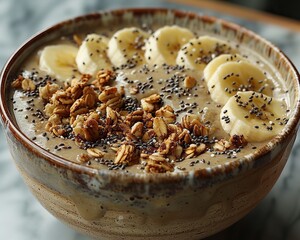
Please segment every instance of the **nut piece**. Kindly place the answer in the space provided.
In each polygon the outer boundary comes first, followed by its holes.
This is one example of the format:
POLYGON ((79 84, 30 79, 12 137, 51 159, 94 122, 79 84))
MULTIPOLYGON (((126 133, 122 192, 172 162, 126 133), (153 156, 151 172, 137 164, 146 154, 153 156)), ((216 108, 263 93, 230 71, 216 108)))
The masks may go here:
POLYGON ((136 151, 134 146, 129 144, 124 144, 120 146, 116 154, 114 161, 115 164, 133 164, 137 162, 139 158, 139 156, 136 151))
MULTIPOLYGON (((67 105, 58 105, 58 106, 54 108, 52 114, 56 114, 60 116, 61 117, 69 117, 70 113, 70 107, 67 105)), ((48 105, 47 103, 46 107, 48 105)))
POLYGON ((99 128, 98 120, 99 118, 98 114, 94 113, 92 113, 88 116, 84 115, 78 115, 72 125, 73 131, 77 140, 96 141, 99 137, 101 132, 99 128))
POLYGON ((244 137, 243 135, 234 135, 232 136, 231 136, 229 140, 232 145, 237 148, 240 147, 246 146, 248 142, 247 141, 244 137))
POLYGON ((159 146, 158 151, 161 155, 166 155, 171 159, 178 159, 180 158, 183 151, 183 148, 179 145, 178 138, 177 134, 173 133, 159 146))
POLYGON ((160 153, 155 153, 151 155, 150 155, 145 168, 145 171, 151 173, 161 173, 170 172, 174 171, 174 165, 166 161, 165 157, 159 154, 160 153))
POLYGON ((62 120, 60 116, 57 114, 53 114, 48 120, 48 121, 45 127, 45 130, 51 132, 56 136, 61 137, 59 136, 64 136, 64 135, 66 132, 62 124, 62 120))
POLYGON ((49 104, 46 104, 44 111, 46 115, 46 116, 51 117, 54 111, 55 107, 55 105, 53 104, 47 103, 49 104))
POLYGON ((53 114, 48 120, 48 121, 45 127, 46 131, 52 132, 53 128, 57 126, 62 124, 61 117, 57 114, 53 114))
POLYGON ((195 124, 193 128, 193 134, 196 136, 208 136, 209 134, 209 128, 205 126, 200 123, 201 124, 195 124))
POLYGON ((220 140, 214 144, 213 149, 217 151, 224 151, 231 147, 231 143, 228 141, 224 139, 222 139, 220 140))
POLYGON ((66 130, 62 127, 64 126, 56 126, 52 128, 52 133, 56 136, 61 137, 59 136, 64 136, 66 132, 66 130))
POLYGON ((119 118, 120 120, 120 114, 119 116, 118 112, 114 111, 112 108, 108 107, 106 109, 106 121, 107 125, 116 126, 118 122, 119 118))
POLYGON ((99 133, 98 128, 99 130, 98 123, 95 119, 88 119, 84 124, 83 126, 84 130, 84 135, 86 140, 89 141, 96 141, 99 137, 99 133))
POLYGON ((153 120, 153 129, 158 138, 163 139, 167 137, 168 133, 168 129, 167 125, 162 117, 155 117, 153 120))
POLYGON ((129 90, 129 92, 131 95, 135 95, 139 92, 139 88, 138 88, 135 86, 131 86, 129 90))
POLYGON ((177 137, 175 133, 173 133, 162 143, 161 144, 158 150, 159 153, 163 155, 165 155, 172 154, 172 153, 176 147, 177 145, 177 137))
POLYGON ((196 84, 197 82, 195 78, 190 76, 186 76, 188 77, 185 77, 184 82, 184 86, 189 89, 193 88, 196 84))
POLYGON ((78 115, 87 113, 88 111, 96 105, 97 101, 97 96, 96 92, 90 87, 88 86, 84 88, 82 92, 83 93, 82 97, 77 99, 72 105, 70 108, 70 116, 76 116, 78 115))
POLYGON ((153 94, 149 96, 149 97, 141 99, 141 107, 147 112, 151 112, 157 109, 159 104, 161 103, 161 98, 159 94, 153 94))
POLYGON ((144 111, 143 118, 144 126, 147 128, 153 128, 153 118, 151 113, 148 113, 144 111))
POLYGON ((107 70, 101 70, 97 73, 96 78, 92 83, 95 87, 101 90, 103 89, 104 85, 106 85, 110 80, 114 80, 115 78, 115 73, 113 71, 107 70))
POLYGON ((147 142, 153 138, 154 136, 155 138, 155 133, 153 129, 149 129, 149 130, 145 132, 142 138, 143 143, 144 142, 147 142))
POLYGON ((144 111, 140 109, 141 110, 137 110, 132 112, 125 117, 125 123, 130 126, 132 126, 134 123, 143 121, 143 119, 144 111))
POLYGON ((143 128, 144 126, 142 122, 136 122, 132 127, 131 129, 131 133, 135 136, 139 138, 141 138, 143 135, 143 128))
POLYGON ((191 132, 196 136, 208 136, 209 132, 209 129, 200 122, 200 118, 196 115, 192 114, 190 115, 186 115, 182 117, 182 121, 181 123, 183 127, 187 129, 191 132))
POLYGON ((178 137, 180 144, 190 144, 191 140, 191 137, 189 131, 187 129, 183 129, 181 133, 180 133, 178 137))
POLYGON ((152 112, 154 109, 154 105, 150 103, 149 103, 143 99, 141 99, 141 106, 143 109, 144 110, 148 112, 152 112))
POLYGON ((33 91, 37 88, 36 87, 33 81, 29 79, 23 79, 22 84, 22 89, 25 91, 33 91))
POLYGON ((155 116, 158 117, 163 117, 166 123, 170 124, 175 122, 176 120, 176 114, 175 116, 174 111, 172 107, 168 105, 164 105, 166 106, 160 108, 160 109, 156 111, 155 116))
POLYGON ((149 159, 150 154, 146 153, 142 151, 140 155, 140 158, 145 161, 149 159))
POLYGON ((101 109, 99 110, 103 110, 106 109, 107 106, 111 107, 113 109, 119 109, 122 105, 123 103, 121 95, 118 91, 116 87, 107 87, 109 88, 105 88, 101 93, 98 98, 103 104, 101 105, 101 109))
POLYGON ((82 98, 83 98, 86 105, 89 109, 93 108, 96 104, 98 100, 98 96, 96 92, 89 86, 88 86, 83 89, 83 94, 82 98))
POLYGON ((182 124, 168 124, 168 131, 171 133, 177 133, 175 134, 180 135, 184 129, 183 128, 181 125, 182 124))
POLYGON ((195 114, 187 114, 182 117, 181 123, 183 127, 189 130, 192 130, 194 125, 197 124, 201 124, 199 116, 195 114))
POLYGON ((90 156, 87 154, 81 153, 83 154, 78 155, 77 157, 77 161, 79 161, 81 163, 86 163, 90 160, 90 156))
POLYGON ((59 104, 69 105, 73 104, 74 100, 72 99, 71 94, 67 92, 62 90, 59 90, 55 92, 52 96, 50 100, 50 102, 54 104, 56 106, 61 105, 59 104))
POLYGON ((18 78, 15 79, 11 84, 12 87, 18 89, 18 88, 22 88, 22 82, 24 79, 25 78, 21 75, 19 75, 18 78))
POLYGON ((191 144, 185 151, 185 159, 187 159, 191 158, 196 157, 202 153, 206 150, 206 145, 202 143, 198 146, 195 144, 191 144))
POLYGON ((96 148, 88 148, 87 151, 88 154, 93 157, 98 158, 102 158, 104 156, 104 152, 103 152, 100 150, 96 148))
POLYGON ((87 106, 86 105, 85 100, 82 98, 78 99, 77 99, 70 108, 70 116, 75 116, 83 114, 88 113, 88 111, 89 111, 87 106))
POLYGON ((181 157, 183 150, 183 149, 180 145, 176 145, 175 150, 174 148, 172 157, 176 159, 179 159, 181 157))
POLYGON ((114 152, 117 152, 120 146, 120 144, 118 143, 112 143, 111 142, 110 147, 114 152))
POLYGON ((72 79, 71 83, 71 87, 70 87, 65 91, 70 94, 71 94, 72 99, 75 100, 81 97, 83 93, 83 89, 87 86, 88 82, 91 77, 91 75, 85 74, 83 75, 82 75, 81 79, 75 79, 77 78, 72 79))
POLYGON ((39 90, 39 96, 44 100, 48 102, 49 102, 54 93, 59 89, 59 86, 56 84, 51 84, 50 82, 46 82, 48 83, 43 87, 40 87, 39 90))

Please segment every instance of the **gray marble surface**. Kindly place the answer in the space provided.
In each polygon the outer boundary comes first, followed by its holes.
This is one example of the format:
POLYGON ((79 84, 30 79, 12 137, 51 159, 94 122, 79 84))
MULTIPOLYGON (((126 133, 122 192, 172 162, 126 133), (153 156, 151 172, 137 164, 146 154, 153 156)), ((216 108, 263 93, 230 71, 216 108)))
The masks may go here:
MULTIPOLYGON (((216 12, 167 3, 162 1, 145 1, 134 0, 120 1, 70 0, 61 1, 57 0, 46 0, 42 1, 26 0, 21 1, 15 0, 0 0, 0 63, 1 67, 17 47, 29 37, 38 31, 59 21, 84 13, 113 8, 150 6, 176 8, 195 11, 204 14, 208 14, 227 19, 242 25, 260 34, 277 45, 289 56, 300 70, 300 34, 274 25, 248 21, 216 12)), ((88 238, 77 233, 61 223, 49 214, 33 197, 21 179, 11 159, 4 136, 3 131, 0 127, 0 240, 50 240, 54 239, 73 240, 88 240, 88 238)), ((298 137, 288 162, 276 185, 264 200, 246 217, 228 229, 210 238, 210 240, 233 239, 249 239, 300 240, 300 164, 299 160, 300 154, 300 142, 298 137)))

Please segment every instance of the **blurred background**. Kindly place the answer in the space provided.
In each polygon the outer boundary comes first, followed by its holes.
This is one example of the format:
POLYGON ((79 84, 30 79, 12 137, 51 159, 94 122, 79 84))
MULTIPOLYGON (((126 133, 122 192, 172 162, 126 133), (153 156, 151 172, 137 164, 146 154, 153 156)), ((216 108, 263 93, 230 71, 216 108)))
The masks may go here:
POLYGON ((297 0, 253 0, 249 1, 241 0, 219 0, 219 2, 226 2, 236 4, 255 9, 265 11, 270 13, 279 15, 295 19, 300 19, 300 2, 297 0))

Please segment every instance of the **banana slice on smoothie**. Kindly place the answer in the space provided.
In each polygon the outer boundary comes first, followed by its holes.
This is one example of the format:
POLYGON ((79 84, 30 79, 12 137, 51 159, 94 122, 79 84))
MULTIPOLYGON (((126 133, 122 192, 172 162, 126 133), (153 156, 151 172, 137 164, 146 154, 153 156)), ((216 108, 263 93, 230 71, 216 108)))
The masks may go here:
POLYGON ((82 74, 87 74, 94 75, 100 70, 107 69, 111 69, 111 64, 107 56, 107 52, 108 44, 109 39, 104 36, 93 33, 86 36, 85 40, 82 43, 79 48, 78 53, 76 57, 76 61, 78 69, 82 74))
POLYGON ((245 92, 238 92, 230 98, 221 110, 220 117, 221 124, 225 132, 229 133, 232 136, 236 134, 239 135, 243 135, 248 142, 261 142, 272 138, 280 133, 286 123, 286 106, 284 102, 270 97, 263 94, 252 91, 245 92))
POLYGON ((218 56, 208 63, 204 69, 203 73, 205 81, 208 82, 213 75, 217 70, 219 66, 220 66, 224 63, 231 62, 248 61, 247 59, 238 54, 223 54, 218 56))
POLYGON ((222 64, 208 81, 207 84, 210 95, 213 101, 220 104, 224 104, 228 101, 230 97, 234 95, 239 91, 254 91, 265 94, 269 96, 273 95, 274 84, 265 75, 259 68, 252 64, 248 62, 244 61, 238 62, 228 62, 222 64))
POLYGON ((195 37, 193 33, 189 30, 175 25, 173 26, 167 26, 160 28, 153 33, 150 37, 146 43, 145 57, 148 64, 153 65, 160 65, 165 64, 172 65, 176 65, 176 59, 178 52, 184 44, 185 44, 191 39, 195 37))
POLYGON ((74 46, 70 45, 62 44, 57 45, 53 45, 45 47, 41 52, 40 57, 39 64, 39 68, 44 71, 51 76, 53 76, 59 80, 62 81, 68 80, 74 76, 74 69, 78 69, 75 60, 78 52, 78 48, 74 46))
POLYGON ((202 36, 197 38, 192 39, 181 48, 176 59, 177 64, 189 69, 193 69, 202 71, 210 61, 220 54, 231 53, 237 52, 226 42, 216 38, 208 36, 202 36))
POLYGON ((108 50, 107 54, 114 66, 119 67, 128 65, 133 66, 139 65, 145 63, 144 52, 145 40, 149 37, 148 33, 140 29, 135 27, 125 28, 118 31, 113 35, 108 44, 108 50))

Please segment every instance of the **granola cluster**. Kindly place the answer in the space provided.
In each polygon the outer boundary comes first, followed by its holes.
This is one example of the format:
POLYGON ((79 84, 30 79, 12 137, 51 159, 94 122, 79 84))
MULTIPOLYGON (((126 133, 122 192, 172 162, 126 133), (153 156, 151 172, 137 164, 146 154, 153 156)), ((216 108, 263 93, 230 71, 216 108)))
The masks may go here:
MULTIPOLYGON (((126 96, 123 88, 114 87, 115 73, 108 70, 102 70, 93 78, 89 75, 82 75, 80 79, 74 79, 69 83, 62 87, 52 82, 48 82, 38 89, 40 98, 45 102, 44 112, 47 117, 46 130, 58 137, 74 139, 78 146, 87 150, 86 155, 82 156, 83 162, 91 158, 106 158, 106 152, 96 147, 105 145, 115 152, 114 164, 130 165, 142 164, 146 172, 155 173, 161 173, 174 171, 175 162, 197 157, 210 149, 220 152, 245 145, 247 141, 241 136, 235 136, 228 140, 209 140, 210 128, 202 122, 199 115, 193 114, 187 114, 178 120, 178 115, 170 105, 164 105, 163 100, 159 94, 153 94, 138 101, 131 96, 126 96), (92 142, 94 147, 89 147, 92 142)), ((34 82, 20 76, 11 84, 15 88, 21 88, 25 91, 32 91, 36 89, 34 82)), ((187 89, 195 87, 195 78, 187 77, 184 82, 187 89)), ((130 89, 131 92, 135 93, 134 89, 130 89)))

